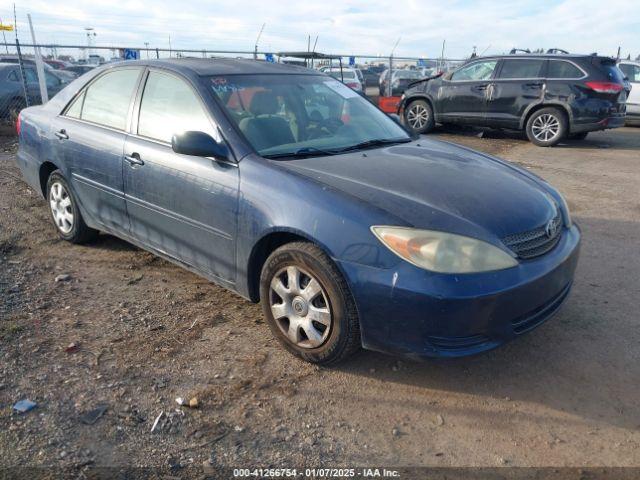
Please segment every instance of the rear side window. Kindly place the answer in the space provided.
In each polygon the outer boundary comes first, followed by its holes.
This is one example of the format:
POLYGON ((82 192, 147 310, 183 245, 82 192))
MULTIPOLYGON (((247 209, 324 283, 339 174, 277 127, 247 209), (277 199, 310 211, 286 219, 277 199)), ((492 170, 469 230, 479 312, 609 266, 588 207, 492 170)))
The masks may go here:
POLYGON ((629 64, 620 64, 619 67, 627 78, 632 82, 640 82, 640 66, 629 64))
POLYGON ((569 62, 560 60, 550 60, 548 68, 547 78, 556 79, 576 79, 581 78, 585 75, 580 69, 573 64, 569 62))
POLYGON ((98 79, 88 87, 84 95, 84 101, 81 112, 80 118, 87 121, 122 130, 126 129, 126 122, 131 100, 135 89, 140 72, 139 68, 128 68, 107 73, 98 79))
POLYGON ((499 78, 504 79, 516 79, 539 78, 542 73, 542 68, 544 64, 544 60, 540 59, 509 59, 504 61, 502 68, 500 72, 499 78))
POLYGON ((185 131, 199 131, 207 133, 217 140, 220 140, 217 132, 212 126, 202 105, 189 85, 182 80, 174 76, 152 71, 147 78, 141 103, 138 125, 138 135, 170 143, 173 135, 185 131))
POLYGON ((462 67, 453 73, 451 80, 458 81, 463 81, 476 80, 481 81, 490 79, 497 63, 496 59, 491 61, 477 62, 467 66, 462 67))
POLYGON ((82 106, 84 100, 85 92, 87 91, 83 91, 73 102, 66 112, 65 115, 69 117, 76 118, 81 118, 82 106))

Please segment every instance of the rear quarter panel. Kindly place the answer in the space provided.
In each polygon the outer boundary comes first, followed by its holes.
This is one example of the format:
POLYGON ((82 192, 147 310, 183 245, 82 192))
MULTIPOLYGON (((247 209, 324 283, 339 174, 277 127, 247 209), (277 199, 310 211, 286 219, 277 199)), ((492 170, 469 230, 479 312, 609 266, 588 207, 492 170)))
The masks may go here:
POLYGON ((19 147, 17 155, 17 162, 24 178, 30 186, 40 194, 42 194, 42 190, 39 177, 40 166, 47 161, 55 162, 53 151, 50 145, 50 124, 48 112, 41 106, 33 106, 25 109, 21 111, 20 116, 21 128, 19 138, 19 147))
POLYGON ((66 166, 57 156, 53 143, 55 139, 52 134, 52 120, 60 113, 76 94, 100 69, 95 70, 73 81, 52 98, 44 105, 30 107, 22 110, 20 114, 21 125, 17 162, 23 176, 29 185, 42 195, 42 189, 40 184, 39 173, 41 165, 46 162, 51 162, 58 168, 65 171, 66 166))

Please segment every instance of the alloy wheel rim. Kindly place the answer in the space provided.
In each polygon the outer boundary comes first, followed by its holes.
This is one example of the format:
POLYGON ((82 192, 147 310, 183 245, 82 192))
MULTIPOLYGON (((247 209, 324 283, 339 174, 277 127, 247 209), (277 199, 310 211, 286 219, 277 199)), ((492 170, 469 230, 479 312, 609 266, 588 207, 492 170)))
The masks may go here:
POLYGON ((532 126, 532 132, 535 138, 540 141, 547 142, 552 140, 559 134, 560 128, 560 122, 558 118, 551 114, 544 114, 534 119, 532 126))
POLYGON ((274 275, 270 284, 270 308, 274 319, 279 328, 291 343, 301 348, 316 348, 322 345, 328 338, 332 324, 332 316, 328 296, 319 281, 312 275, 306 271, 296 266, 287 266, 274 275))
POLYGON ((64 185, 59 182, 54 182, 51 186, 49 194, 49 202, 54 221, 57 227, 62 233, 67 234, 73 229, 74 223, 74 217, 71 200, 70 196, 64 185))
POLYGON ((407 120, 411 126, 415 129, 423 128, 427 123, 429 119, 429 112, 423 105, 417 104, 410 107, 407 113, 407 120))

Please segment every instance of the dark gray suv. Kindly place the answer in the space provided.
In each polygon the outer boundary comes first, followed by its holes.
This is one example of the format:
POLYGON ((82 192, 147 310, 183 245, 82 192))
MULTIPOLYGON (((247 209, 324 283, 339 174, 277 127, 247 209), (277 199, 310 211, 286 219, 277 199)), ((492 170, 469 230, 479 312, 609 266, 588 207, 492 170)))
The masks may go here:
POLYGON ((436 77, 416 82, 402 97, 399 112, 406 126, 418 133, 427 133, 438 123, 463 124, 525 131, 530 141, 539 146, 552 146, 567 137, 583 139, 591 131, 624 126, 628 83, 624 83, 624 76, 616 64, 616 59, 592 55, 544 54, 526 54, 476 58, 455 70, 436 77))

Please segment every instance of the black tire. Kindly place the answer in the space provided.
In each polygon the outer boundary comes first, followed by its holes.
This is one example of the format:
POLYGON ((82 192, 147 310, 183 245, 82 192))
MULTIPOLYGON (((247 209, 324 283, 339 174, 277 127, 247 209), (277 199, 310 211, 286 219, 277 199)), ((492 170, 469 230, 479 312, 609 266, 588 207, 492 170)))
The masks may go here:
POLYGON ((574 133, 570 134, 568 138, 572 140, 584 140, 588 136, 589 132, 582 132, 578 133, 574 133))
POLYGON ((432 131, 435 125, 433 110, 430 104, 424 100, 414 100, 407 104, 404 110, 404 125, 412 131, 419 134, 424 134, 432 131))
POLYGON ((555 145, 561 141, 566 137, 568 130, 568 122, 565 113, 559 109, 554 107, 547 107, 536 111, 528 118, 526 125, 526 134, 529 141, 538 146, 547 147, 555 145), (551 131, 546 132, 541 131, 542 126, 549 124, 553 129, 553 136, 545 137, 546 135, 550 135, 551 131))
POLYGON ((66 180, 59 169, 52 172, 47 181, 47 201, 53 222, 60 237, 67 241, 77 244, 87 243, 96 239, 98 235, 98 231, 87 226, 81 214, 76 201, 70 188, 66 180), (71 220, 63 219, 61 220, 60 216, 56 217, 56 211, 60 212, 62 209, 71 215, 71 220), (68 197, 68 204, 65 203, 68 197), (62 190, 58 187, 61 186, 62 190))
MULTIPOLYGON (((342 361, 360 349, 361 344, 359 320, 356 307, 345 279, 329 257, 320 249, 311 243, 303 242, 293 242, 285 245, 275 250, 266 261, 262 269, 260 280, 260 297, 264 315, 274 335, 283 346, 292 353, 311 363, 326 365, 334 364, 342 361), (302 326, 291 327, 290 315, 280 316, 277 321, 272 311, 271 303, 290 306, 289 313, 294 314, 295 302, 303 293, 296 294, 296 289, 288 279, 287 267, 295 267, 300 273, 298 284, 302 287, 306 278, 310 279, 298 292, 304 291, 312 279, 317 281, 321 288, 321 293, 309 301, 309 306, 316 300, 321 301, 321 308, 328 309, 330 321, 321 335, 323 339, 317 346, 302 346, 293 342, 284 331, 285 327, 290 331, 297 330, 301 343, 311 342, 302 326), (279 282, 293 292, 287 293, 288 299, 279 296, 271 287, 272 281, 279 282), (287 279, 286 286, 283 281, 285 275, 287 279)), ((308 305, 307 312, 311 312, 308 305)))

